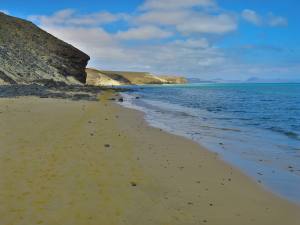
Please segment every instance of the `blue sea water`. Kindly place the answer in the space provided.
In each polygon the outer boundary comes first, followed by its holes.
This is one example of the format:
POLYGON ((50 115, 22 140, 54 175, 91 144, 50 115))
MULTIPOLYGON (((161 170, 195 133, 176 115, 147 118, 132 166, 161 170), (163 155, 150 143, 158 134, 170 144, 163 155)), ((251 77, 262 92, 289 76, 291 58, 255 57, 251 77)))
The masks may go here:
POLYGON ((197 84, 154 86, 132 87, 133 91, 124 94, 125 101, 123 105, 144 111, 146 120, 153 126, 161 128, 169 132, 187 137, 197 142, 211 150, 218 153, 222 159, 243 171, 266 188, 283 197, 300 204, 300 84, 273 84, 197 84))

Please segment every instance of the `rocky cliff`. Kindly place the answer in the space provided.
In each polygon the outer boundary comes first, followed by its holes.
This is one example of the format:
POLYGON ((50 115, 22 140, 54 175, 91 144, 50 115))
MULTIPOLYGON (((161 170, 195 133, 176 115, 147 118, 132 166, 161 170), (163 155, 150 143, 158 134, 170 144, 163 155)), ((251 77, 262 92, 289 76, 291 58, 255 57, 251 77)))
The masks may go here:
POLYGON ((0 84, 6 83, 11 84, 26 84, 42 80, 48 80, 61 81, 69 84, 80 83, 85 83, 86 79, 86 75, 85 68, 89 60, 89 56, 72 46, 58 39, 34 25, 33 23, 17 18, 0 13, 0 84))
POLYGON ((107 71, 92 69, 87 69, 87 84, 92 85, 98 86, 123 85, 133 85, 156 84, 180 84, 187 83, 187 79, 183 77, 173 76, 159 76, 153 75, 147 72, 138 72, 116 71, 107 71))

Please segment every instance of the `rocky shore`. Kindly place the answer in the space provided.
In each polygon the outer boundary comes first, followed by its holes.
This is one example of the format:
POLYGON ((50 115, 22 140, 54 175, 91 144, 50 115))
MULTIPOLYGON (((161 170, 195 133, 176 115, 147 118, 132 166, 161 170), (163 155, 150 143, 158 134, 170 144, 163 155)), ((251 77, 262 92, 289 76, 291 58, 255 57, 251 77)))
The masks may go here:
POLYGON ((30 84, 26 84, 4 85, 0 85, 0 98, 9 98, 24 97, 33 96, 41 98, 67 99, 72 100, 80 100, 95 101, 99 101, 99 95, 104 91, 110 91, 117 92, 130 91, 130 89, 126 88, 99 87, 95 86, 85 85, 67 85, 62 82, 47 81, 46 83, 42 84, 36 84, 38 83, 30 84))

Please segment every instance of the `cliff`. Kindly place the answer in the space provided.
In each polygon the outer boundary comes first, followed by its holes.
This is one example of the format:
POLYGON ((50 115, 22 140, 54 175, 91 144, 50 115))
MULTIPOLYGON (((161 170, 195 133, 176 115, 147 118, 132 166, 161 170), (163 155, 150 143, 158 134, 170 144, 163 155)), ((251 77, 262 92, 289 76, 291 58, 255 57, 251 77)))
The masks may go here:
POLYGON ((188 82, 186 78, 185 77, 175 76, 160 76, 160 78, 164 79, 167 83, 172 84, 184 84, 188 82))
POLYGON ((105 74, 98 70, 94 69, 87 68, 86 70, 87 76, 86 83, 87 85, 102 86, 114 86, 125 85, 129 85, 132 83, 124 77, 118 74, 105 74))
POLYGON ((157 84, 180 84, 187 83, 186 78, 177 76, 159 76, 153 75, 147 72, 139 72, 117 71, 108 71, 92 69, 86 69, 87 75, 87 84, 92 85, 98 86, 123 85, 134 85, 157 84))
POLYGON ((86 77, 85 68, 89 60, 89 56, 72 46, 60 40, 39 28, 31 22, 0 13, 0 84, 28 84, 34 82, 49 80, 60 81, 70 84, 81 83, 85 83, 86 77))

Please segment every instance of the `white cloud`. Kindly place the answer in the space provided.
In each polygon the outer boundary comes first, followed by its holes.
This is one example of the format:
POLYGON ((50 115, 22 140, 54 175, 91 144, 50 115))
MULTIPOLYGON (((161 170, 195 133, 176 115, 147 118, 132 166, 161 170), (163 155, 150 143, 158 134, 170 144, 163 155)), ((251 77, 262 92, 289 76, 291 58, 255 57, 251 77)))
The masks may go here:
POLYGON ((130 21, 134 24, 144 25, 145 24, 151 25, 166 26, 170 27, 184 35, 197 33, 224 34, 236 30, 237 26, 237 21, 235 17, 227 13, 223 13, 219 10, 215 1, 209 0, 184 0, 186 1, 178 0, 147 0, 142 6, 142 10, 138 16, 131 17, 130 21), (204 7, 211 7, 215 6, 210 10, 204 7))
POLYGON ((210 33, 221 34, 233 31, 237 29, 237 21, 235 17, 231 15, 227 14, 223 14, 211 15, 206 13, 202 13, 192 10, 183 9, 181 10, 172 10, 168 11, 156 10, 148 11, 136 17, 131 18, 134 24, 151 24, 163 26, 172 26, 180 32, 185 34, 190 33, 210 33))
POLYGON ((179 47, 188 48, 207 48, 209 47, 209 43, 207 39, 203 38, 198 39, 194 39, 190 38, 192 39, 182 40, 177 40, 172 43, 170 44, 172 44, 179 47))
POLYGON ((109 23, 115 22, 119 20, 127 18, 125 14, 112 14, 108 12, 102 12, 94 13, 83 15, 78 15, 76 11, 72 9, 66 9, 57 12, 50 16, 46 16, 40 15, 30 16, 29 19, 33 21, 37 21, 42 24, 44 25, 51 26, 56 26, 54 25, 61 26, 96 26, 109 23))
POLYGON ((185 34, 198 33, 210 33, 221 34, 233 31, 237 29, 237 25, 236 21, 234 17, 226 14, 222 14, 220 15, 215 16, 207 15, 200 15, 197 17, 193 17, 188 20, 182 21, 182 23, 178 24, 177 27, 178 31, 179 31, 185 34))
POLYGON ((261 25, 262 21, 261 17, 254 11, 249 9, 245 9, 244 11, 243 9, 242 15, 243 19, 244 19, 249 22, 256 25, 261 25))
POLYGON ((131 28, 126 31, 119 31, 116 35, 117 38, 123 40, 140 40, 159 39, 163 39, 172 36, 172 32, 167 31, 154 26, 143 26, 145 27, 131 28))
POLYGON ((277 16, 272 13, 269 13, 268 18, 268 25, 274 27, 283 26, 287 26, 288 24, 288 20, 285 18, 281 16, 277 16))
POLYGON ((248 22, 258 26, 269 26, 273 27, 286 26, 288 25, 288 20, 285 18, 281 16, 277 16, 272 13, 270 13, 266 16, 261 16, 256 12, 254 10, 246 9, 242 11, 242 18, 248 22))
POLYGON ((214 1, 215 0, 146 0, 144 4, 139 8, 142 10, 166 10, 179 9, 197 7, 211 7, 216 5, 214 1))
POLYGON ((138 16, 132 18, 133 22, 139 24, 149 24, 168 25, 176 25, 180 23, 191 16, 191 11, 187 10, 183 9, 185 10, 169 10, 168 12, 160 10, 153 10, 145 12, 138 16))

